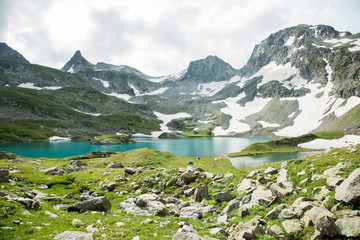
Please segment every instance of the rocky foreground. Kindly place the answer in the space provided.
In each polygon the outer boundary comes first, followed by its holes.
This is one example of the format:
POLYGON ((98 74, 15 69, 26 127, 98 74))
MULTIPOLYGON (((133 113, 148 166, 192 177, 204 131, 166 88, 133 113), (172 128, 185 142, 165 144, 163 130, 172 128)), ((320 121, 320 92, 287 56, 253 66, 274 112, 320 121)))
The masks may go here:
POLYGON ((267 165, 251 169, 234 169, 229 172, 219 173, 217 168, 212 166, 205 170, 196 166, 171 168, 148 166, 136 166, 134 159, 128 162, 113 161, 118 155, 107 153, 94 153, 95 158, 79 157, 62 161, 58 167, 47 168, 46 160, 37 159, 37 162, 7 153, 2 153, 0 176, 1 187, 0 194, 1 213, 0 228, 0 235, 7 239, 18 237, 24 239, 168 239, 302 239, 360 238, 360 145, 353 147, 334 150, 330 152, 306 158, 267 165), (29 169, 41 180, 31 179, 29 169), (31 168, 26 167, 28 163, 33 164, 31 168))

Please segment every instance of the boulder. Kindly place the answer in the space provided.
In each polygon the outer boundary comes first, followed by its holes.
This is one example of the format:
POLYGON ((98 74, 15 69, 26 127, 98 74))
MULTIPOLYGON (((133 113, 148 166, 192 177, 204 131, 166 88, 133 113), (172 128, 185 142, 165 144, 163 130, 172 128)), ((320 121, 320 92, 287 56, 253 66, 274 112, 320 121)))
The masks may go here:
POLYGON ((235 199, 233 201, 232 199, 224 209, 223 208, 222 214, 229 213, 235 209, 239 208, 240 202, 239 200, 235 199))
POLYGON ((233 196, 231 192, 227 191, 228 192, 221 192, 213 194, 213 197, 215 201, 220 202, 229 201, 234 198, 233 197, 233 196))
POLYGON ((268 205, 272 200, 275 196, 272 192, 271 190, 267 189, 260 185, 252 192, 251 197, 251 202, 255 203, 256 204, 262 205, 264 204, 268 205))
POLYGON ((199 186, 195 191, 195 192, 192 197, 192 200, 197 202, 201 202, 202 200, 203 199, 209 197, 208 186, 204 184, 204 185, 199 186))
POLYGON ((181 180, 186 184, 188 184, 192 182, 196 179, 196 175, 192 172, 194 171, 188 170, 186 172, 181 175, 181 180))
POLYGON ((302 231, 302 228, 299 220, 286 220, 282 222, 282 225, 286 233, 290 234, 293 233, 297 233, 302 231))
POLYGON ((320 207, 314 206, 309 211, 305 212, 303 219, 305 226, 307 226, 313 224, 316 230, 317 230, 323 235, 324 235, 332 237, 336 235, 337 233, 337 228, 335 224, 335 217, 329 210, 320 207))
POLYGON ((40 207, 40 202, 37 200, 28 198, 20 197, 17 197, 10 199, 16 201, 26 206, 26 208, 31 209, 39 209, 40 207))
POLYGON ((9 169, 5 168, 0 168, 0 182, 9 182, 9 169))
POLYGON ((55 236, 54 239, 61 240, 93 240, 94 238, 92 233, 88 233, 77 231, 65 231, 55 236))
POLYGON ((352 172, 347 179, 346 179, 336 188, 335 193, 335 199, 342 202, 346 204, 355 205, 359 205, 360 203, 360 168, 358 168, 352 172))
POLYGON ((344 236, 349 237, 360 238, 360 217, 355 217, 349 218, 350 217, 347 218, 337 219, 335 223, 338 228, 339 231, 338 234, 344 236))
POLYGON ((155 194, 144 194, 134 198, 130 198, 119 204, 120 209, 121 209, 127 212, 133 213, 137 215, 154 216, 161 216, 165 215, 167 211, 166 207, 164 203, 165 201, 155 194))
POLYGON ((279 171, 278 170, 272 167, 268 167, 264 172, 264 174, 271 174, 269 175, 275 174, 279 171))
POLYGON ((239 185, 237 190, 238 194, 242 195, 241 194, 255 188, 257 185, 256 181, 255 181, 251 179, 245 178, 239 185))
POLYGON ((203 238, 199 235, 195 233, 191 232, 178 232, 174 235, 173 236, 172 240, 202 240, 203 238))
POLYGON ((185 207, 184 207, 180 209, 180 218, 186 218, 197 219, 201 219, 203 216, 203 210, 201 206, 193 205, 185 207))
POLYGON ((274 183, 270 185, 270 189, 277 197, 282 198, 289 196, 291 196, 293 193, 298 191, 297 187, 294 184, 294 183, 288 181, 284 181, 280 183, 274 183))
POLYGON ((281 227, 277 225, 273 225, 269 226, 266 230, 266 233, 271 236, 272 236, 277 239, 285 239, 285 234, 281 227))
POLYGON ((121 162, 117 162, 116 161, 109 163, 107 167, 110 168, 124 168, 123 164, 121 162))
POLYGON ((43 171, 45 174, 54 175, 56 175, 58 171, 58 168, 56 167, 52 167, 43 171))
POLYGON ((277 175, 276 178, 276 182, 279 183, 285 182, 288 181, 289 177, 288 171, 285 169, 281 169, 277 175))
POLYGON ((254 218, 249 221, 244 223, 240 222, 230 234, 228 240, 247 239, 254 239, 257 237, 254 235, 262 234, 266 233, 265 232, 261 225, 262 221, 260 217, 261 216, 255 216, 254 218))
POLYGON ((130 175, 132 175, 136 173, 136 170, 134 168, 128 167, 124 169, 124 172, 130 175))
POLYGON ((91 198, 87 200, 78 202, 68 208, 68 211, 88 211, 86 210, 95 211, 110 211, 112 206, 108 198, 107 198, 103 196, 99 196, 101 197, 97 197, 91 198))
POLYGON ((291 219, 295 218, 299 219, 303 215, 303 211, 299 208, 295 208, 289 207, 291 208, 286 208, 280 211, 278 218, 280 219, 282 218, 287 219, 291 219))

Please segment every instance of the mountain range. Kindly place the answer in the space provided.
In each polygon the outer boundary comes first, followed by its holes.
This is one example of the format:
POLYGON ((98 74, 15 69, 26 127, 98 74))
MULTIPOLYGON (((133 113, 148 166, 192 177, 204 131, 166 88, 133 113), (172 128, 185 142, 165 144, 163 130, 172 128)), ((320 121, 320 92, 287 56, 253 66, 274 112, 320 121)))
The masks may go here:
POLYGON ((158 77, 151 77, 127 65, 116 65, 100 62, 93 64, 86 60, 79 51, 59 70, 29 63, 21 54, 12 49, 4 43, 0 44, 0 134, 0 141, 17 141, 46 138, 53 135, 69 136, 80 140, 100 134, 121 132, 131 135, 141 134, 157 136, 165 132, 189 132, 196 133, 206 130, 214 135, 267 137, 294 136, 316 131, 331 130, 339 130, 349 134, 360 134, 360 35, 336 31, 333 27, 322 25, 299 25, 275 32, 255 46, 252 54, 246 65, 240 69, 236 69, 216 56, 210 56, 189 63, 188 68, 176 74, 158 77), (34 129, 38 129, 39 135, 32 133, 34 129))

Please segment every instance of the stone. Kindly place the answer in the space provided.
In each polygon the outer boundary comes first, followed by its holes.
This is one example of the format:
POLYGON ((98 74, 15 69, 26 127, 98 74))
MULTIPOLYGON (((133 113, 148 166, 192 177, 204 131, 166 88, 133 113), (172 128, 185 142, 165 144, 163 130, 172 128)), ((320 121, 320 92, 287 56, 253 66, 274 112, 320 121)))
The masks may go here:
POLYGON ((342 202, 346 204, 355 205, 360 205, 360 168, 358 168, 352 172, 348 177, 348 178, 343 181, 335 190, 335 199, 342 202))
POLYGON ((247 178, 252 178, 261 172, 259 171, 261 170, 254 170, 250 172, 249 172, 246 177, 247 178))
POLYGON ((65 231, 55 236, 54 239, 61 240, 93 240, 94 238, 92 233, 87 233, 76 231, 65 231))
POLYGON ((342 176, 336 175, 337 176, 327 178, 327 184, 329 189, 332 190, 333 190, 338 186, 344 181, 344 178, 342 176))
POLYGON ((324 175, 314 174, 313 174, 311 178, 311 181, 314 181, 319 180, 323 178, 325 178, 325 176, 324 175))
POLYGON ((152 223, 153 221, 150 219, 148 218, 146 219, 141 223, 145 225, 152 223))
POLYGON ((312 224, 314 225, 315 229, 321 232, 321 234, 332 237, 336 235, 337 233, 337 228, 334 221, 335 217, 330 211, 324 208, 315 206, 308 211, 306 211, 302 220, 304 222, 305 226, 308 226, 312 224))
POLYGON ((195 191, 192 197, 192 200, 197 202, 201 202, 204 198, 208 198, 209 196, 208 187, 205 183, 204 185, 199 186, 195 191))
POLYGON ((74 204, 68 208, 68 211, 88 211, 86 210, 95 211, 107 211, 111 210, 112 205, 108 198, 107 198, 103 196, 99 196, 101 197, 97 197, 91 198, 87 200, 78 202, 74 204))
POLYGON ((251 202, 255 203, 256 204, 262 205, 264 204, 268 205, 272 200, 275 196, 272 192, 271 190, 267 189, 260 185, 252 192, 251 197, 251 202))
POLYGON ((56 175, 58 171, 58 168, 56 167, 52 167, 43 171, 45 174, 54 175, 56 175))
POLYGON ((262 234, 266 233, 265 232, 261 225, 261 220, 260 216, 256 216, 249 221, 244 223, 240 222, 230 234, 230 235, 227 240, 247 239, 256 239, 255 235, 262 234))
POLYGON ((169 181, 166 182, 165 186, 168 187, 175 185, 178 179, 176 177, 172 177, 169 181))
POLYGON ((174 234, 172 240, 202 240, 202 237, 199 235, 195 233, 189 232, 176 232, 178 233, 174 234))
POLYGON ((297 187, 292 182, 284 181, 285 182, 278 183, 274 183, 270 185, 270 189, 277 197, 282 198, 293 195, 294 193, 298 191, 297 187))
POLYGON ((223 208, 222 214, 229 213, 235 209, 239 208, 240 202, 239 200, 235 199, 233 201, 232 199, 224 209, 223 208))
POLYGON ((337 219, 335 223, 338 228, 338 234, 344 236, 349 237, 360 238, 360 217, 351 217, 353 218, 348 217, 348 218, 337 219))
POLYGON ((46 210, 45 212, 45 216, 46 215, 52 218, 57 218, 58 216, 59 215, 50 212, 46 210))
POLYGON ((303 215, 303 211, 299 208, 294 208, 290 207, 292 208, 286 208, 282 210, 279 214, 278 218, 280 219, 282 218, 287 219, 291 219, 295 218, 299 219, 303 215))
POLYGON ((112 181, 108 183, 101 183, 100 186, 100 190, 103 191, 110 191, 108 192, 114 191, 117 186, 117 184, 113 181, 112 181))
POLYGON ((289 177, 288 171, 285 169, 281 169, 277 175, 276 178, 276 182, 279 183, 285 182, 288 181, 289 177))
POLYGON ((109 163, 107 167, 110 168, 124 168, 123 164, 121 162, 117 162, 116 161, 109 163))
POLYGON ((268 167, 264 172, 264 174, 268 174, 272 175, 278 173, 278 170, 272 167, 268 167))
POLYGON ((124 172, 130 175, 132 175, 136 173, 136 170, 134 168, 128 167, 124 169, 124 172))
POLYGON ((192 171, 188 170, 186 172, 181 175, 181 180, 186 184, 188 184, 192 182, 196 179, 196 176, 192 171))
POLYGON ((297 173, 297 177, 301 177, 305 175, 306 174, 306 170, 303 170, 297 173))
POLYGON ((273 225, 269 226, 266 230, 266 233, 271 236, 272 236, 277 239, 283 239, 285 238, 285 234, 281 227, 277 225, 273 225))
POLYGON ((302 228, 299 220, 286 220, 282 222, 282 225, 286 233, 290 234, 293 233, 297 233, 302 231, 302 228))
POLYGON ((234 176, 234 174, 230 173, 228 173, 224 175, 224 178, 227 180, 232 179, 234 176))
POLYGON ((37 200, 21 197, 16 197, 18 198, 13 198, 11 199, 25 205, 28 209, 39 209, 40 207, 40 202, 37 200))
POLYGON ((99 227, 98 229, 93 223, 92 225, 90 225, 86 227, 86 231, 91 232, 98 232, 99 231, 99 227))
POLYGON ((0 168, 0 182, 9 182, 9 169, 5 168, 0 168))
POLYGON ((233 199, 233 196, 231 192, 227 191, 228 192, 221 192, 213 194, 213 197, 215 201, 220 202, 225 202, 229 201, 233 199))
POLYGON ((228 220, 228 216, 229 215, 225 214, 220 216, 217 218, 217 223, 221 225, 227 225, 228 223, 227 218, 228 220))
POLYGON ((197 219, 201 219, 203 216, 203 209, 201 207, 192 205, 194 206, 189 206, 181 208, 180 213, 180 218, 186 218, 197 219))
POLYGON ((155 194, 144 194, 134 198, 130 198, 119 204, 119 208, 127 212, 133 213, 137 215, 151 216, 161 216, 165 215, 167 211, 165 203, 165 201, 155 194))
POLYGON ((240 195, 245 192, 250 190, 251 189, 255 188, 257 185, 256 181, 255 181, 251 179, 245 178, 239 185, 237 191, 239 195, 240 195))
POLYGON ((320 186, 322 187, 318 187, 314 188, 313 192, 312 192, 314 196, 312 197, 316 200, 321 201, 325 199, 327 195, 328 196, 331 193, 327 188, 326 186, 320 186))

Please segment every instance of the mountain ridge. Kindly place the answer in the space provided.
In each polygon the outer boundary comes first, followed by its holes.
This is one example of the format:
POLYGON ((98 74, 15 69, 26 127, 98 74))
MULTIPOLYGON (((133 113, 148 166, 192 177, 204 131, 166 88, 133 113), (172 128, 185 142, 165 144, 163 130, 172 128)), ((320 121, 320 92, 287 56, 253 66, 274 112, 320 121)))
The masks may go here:
MULTIPOLYGON (((159 119, 163 121, 160 132, 173 131, 184 131, 184 129, 213 129, 215 135, 276 137, 281 136, 297 136, 313 131, 320 127, 328 130, 327 126, 350 133, 359 133, 359 123, 353 124, 345 128, 338 123, 338 119, 349 110, 360 104, 360 35, 336 31, 333 27, 324 25, 308 25, 303 24, 277 31, 256 45, 247 63, 241 69, 236 69, 216 56, 211 56, 190 62, 187 68, 178 74, 158 77, 151 77, 131 67, 124 65, 114 65, 100 62, 93 64, 88 62, 78 50, 62 69, 67 74, 81 78, 84 84, 106 94, 134 103, 143 104, 151 108, 159 119), (178 129, 171 124, 171 120, 183 121, 186 126, 182 125, 178 129)), ((54 82, 50 83, 45 81, 32 86, 54 86, 54 82)), ((20 82, 9 84, 10 78, 6 76, 8 85, 21 86, 20 82)))

